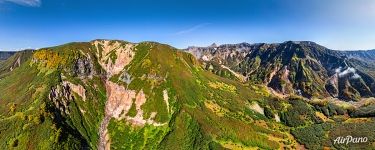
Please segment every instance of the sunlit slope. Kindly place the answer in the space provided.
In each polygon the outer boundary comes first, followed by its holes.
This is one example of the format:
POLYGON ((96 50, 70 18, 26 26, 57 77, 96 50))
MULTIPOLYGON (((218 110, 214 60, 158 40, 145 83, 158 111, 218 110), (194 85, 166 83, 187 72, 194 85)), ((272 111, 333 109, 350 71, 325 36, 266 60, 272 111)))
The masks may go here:
MULTIPOLYGON (((78 43, 69 43, 64 45, 19 53, 10 58, 1 65, 2 69, 0 83, 0 148, 5 149, 221 149, 225 148, 232 149, 291 149, 302 148, 319 149, 325 146, 334 146, 331 139, 339 133, 329 132, 341 130, 346 125, 356 127, 359 122, 369 127, 373 126, 372 119, 349 118, 364 115, 367 109, 358 111, 349 105, 329 103, 325 100, 305 101, 303 97, 295 96, 283 98, 275 98, 263 84, 243 83, 226 76, 222 77, 202 68, 202 64, 193 55, 164 44, 152 42, 133 43, 115 40, 95 40, 90 42, 78 43), (18 63, 18 58, 23 58, 18 63), (317 136, 305 136, 309 134, 317 136)), ((375 140, 371 135, 369 142, 375 140)))

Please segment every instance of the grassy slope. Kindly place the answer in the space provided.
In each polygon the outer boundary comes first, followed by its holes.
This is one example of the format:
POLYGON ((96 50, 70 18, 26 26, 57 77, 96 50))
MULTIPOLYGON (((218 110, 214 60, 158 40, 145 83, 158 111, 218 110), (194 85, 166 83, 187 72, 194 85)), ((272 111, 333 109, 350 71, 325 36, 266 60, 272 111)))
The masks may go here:
MULTIPOLYGON (((20 67, 9 73, 9 75, 0 81, 0 87, 1 93, 0 97, 1 101, 1 105, 0 109, 1 115, 0 123, 1 127, 1 133, 0 137, 2 141, 0 147, 3 149, 9 149, 13 147, 17 149, 46 149, 63 146, 65 144, 60 144, 58 139, 62 137, 61 128, 58 124, 54 122, 51 116, 53 116, 49 110, 49 105, 46 100, 47 96, 47 92, 51 85, 56 81, 54 77, 55 74, 51 74, 46 76, 37 76, 38 70, 34 67, 30 67, 28 64, 30 60, 20 67)), ((64 139, 70 143, 69 147, 74 147, 72 146, 80 147, 79 141, 75 139, 67 132, 64 139)))
POLYGON ((189 149, 196 149, 201 148, 205 149, 218 147, 218 143, 233 142, 243 146, 258 147, 269 149, 279 148, 278 142, 269 140, 269 136, 287 137, 284 133, 273 127, 279 125, 272 125, 268 126, 266 122, 272 122, 264 117, 266 126, 255 124, 257 118, 262 118, 262 115, 256 113, 245 106, 254 101, 263 103, 269 94, 255 86, 243 85, 235 81, 217 76, 202 69, 199 64, 192 55, 177 50, 169 46, 152 43, 142 43, 137 48, 137 52, 136 57, 128 67, 128 72, 135 78, 128 88, 138 90, 143 89, 146 94, 149 95, 147 102, 142 107, 146 114, 152 112, 157 112, 156 121, 163 122, 169 121, 168 126, 163 126, 157 129, 149 126, 135 128, 122 121, 116 121, 112 120, 110 124, 110 130, 113 148, 132 148, 136 149, 140 147, 145 148, 149 145, 157 144, 159 149, 174 149, 178 148, 189 149), (174 113, 168 115, 165 104, 161 96, 162 89, 168 89, 171 105, 174 113), (158 82, 151 79, 141 79, 145 75, 151 74, 162 77, 166 77, 165 81, 158 82), (142 145, 132 143, 128 141, 136 141, 142 145), (213 104, 216 108, 212 109, 209 104, 213 104))
MULTIPOLYGON (((87 93, 87 102, 83 102, 76 94, 73 102, 69 102, 70 114, 64 117, 49 99, 48 97, 51 88, 61 83, 61 74, 66 74, 75 59, 82 57, 78 52, 80 50, 88 52, 91 45, 80 43, 74 43, 41 50, 34 53, 32 57, 30 52, 28 60, 23 62, 21 66, 12 71, 3 72, 4 78, 0 80, 0 104, 1 102, 0 111, 1 116, 0 121, 1 143, 0 147, 3 149, 13 148, 20 149, 59 149, 88 147, 95 148, 97 144, 98 135, 97 134, 99 123, 103 115, 105 96, 105 89, 101 83, 101 79, 96 77, 88 81, 85 86, 87 93), (37 58, 41 61, 37 62, 32 62, 32 58, 37 58), (99 88, 93 89, 94 85, 99 88), (85 109, 85 113, 80 112, 85 109)), ((69 81, 76 84, 82 84, 82 82, 76 78, 66 75, 69 81)), ((10 61, 14 61, 11 57, 10 61)))
MULTIPOLYGON (((243 84, 227 78, 220 77, 204 70, 192 55, 177 50, 169 46, 156 43, 145 42, 138 44, 135 59, 126 67, 133 80, 129 85, 119 80, 120 75, 116 76, 111 80, 137 91, 143 90, 146 95, 147 101, 142 107, 145 118, 149 118, 152 112, 158 112, 154 120, 165 125, 158 127, 148 125, 141 127, 132 125, 123 120, 111 120, 108 128, 113 149, 206 149, 257 147, 262 149, 293 148, 297 145, 290 132, 307 148, 319 149, 325 146, 333 146, 328 134, 332 137, 345 134, 341 132, 330 132, 343 130, 352 131, 345 126, 354 127, 366 131, 374 127, 373 120, 359 121, 355 119, 350 119, 338 121, 346 112, 335 107, 319 106, 294 99, 289 101, 276 99, 269 95, 264 87, 251 84, 243 84), (265 116, 254 111, 248 106, 255 102, 265 109, 265 116), (336 122, 321 121, 315 114, 317 110, 336 122), (163 98, 163 90, 168 90, 170 111, 163 98), (282 123, 276 123, 272 117, 276 114, 280 115, 282 123), (358 127, 359 122, 364 125, 358 127)), ((84 147, 97 149, 99 123, 103 116, 104 104, 106 97, 104 85, 100 75, 102 73, 94 54, 94 48, 88 43, 72 43, 33 52, 33 57, 41 59, 43 63, 32 63, 31 54, 26 55, 22 65, 11 72, 7 69, 0 73, 0 149, 76 149, 84 147), (87 98, 85 102, 76 95, 74 100, 69 103, 70 115, 64 115, 49 101, 48 96, 50 89, 61 82, 61 73, 65 76, 67 81, 85 86, 87 98), (79 51, 89 54, 93 60, 97 75, 90 79, 83 80, 70 73, 75 59, 86 58, 79 51)), ((1 62, 0 68, 14 64, 16 57, 12 57, 9 61, 1 62)), ((133 109, 128 115, 134 115, 137 111, 133 109)), ((374 140, 371 133, 370 142, 374 140)))

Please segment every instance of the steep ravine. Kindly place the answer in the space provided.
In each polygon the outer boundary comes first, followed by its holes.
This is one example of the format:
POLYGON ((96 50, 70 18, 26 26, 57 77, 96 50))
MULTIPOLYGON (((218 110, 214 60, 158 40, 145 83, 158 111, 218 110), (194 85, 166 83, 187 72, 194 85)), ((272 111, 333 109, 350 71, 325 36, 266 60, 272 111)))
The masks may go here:
MULTIPOLYGON (((107 127, 108 127, 110 119, 112 118, 111 114, 110 114, 106 111, 105 112, 105 115, 100 125, 99 132, 99 139, 98 150, 109 150, 110 148, 110 138, 109 136, 107 127)), ((107 94, 110 94, 110 90, 107 85, 107 83, 106 82, 106 86, 107 100, 105 106, 105 110, 107 110, 110 104, 109 99, 110 95, 107 94)), ((104 81, 107 82, 109 81, 104 81)))
POLYGON ((129 43, 124 45, 124 44, 117 41, 116 42, 112 42, 105 40, 93 41, 92 45, 97 48, 97 57, 100 58, 99 63, 106 72, 108 76, 106 80, 104 81, 107 95, 107 98, 105 106, 105 114, 104 118, 101 122, 99 130, 99 137, 98 150, 110 150, 110 137, 107 128, 112 117, 117 118, 122 112, 126 112, 130 109, 132 102, 131 98, 135 96, 135 93, 129 93, 124 87, 110 81, 109 80, 110 77, 121 72, 126 65, 130 63, 134 55, 134 45, 129 43), (110 53, 114 53, 118 59, 109 61, 110 59, 110 53), (134 96, 129 96, 133 94, 134 96))
POLYGON ((110 148, 110 141, 107 127, 108 127, 109 122, 111 118, 112 117, 106 114, 104 118, 101 123, 99 130, 99 139, 98 150, 109 150, 110 148))
POLYGON ((105 107, 105 114, 104 118, 101 123, 99 130, 99 142, 98 149, 101 150, 109 150, 110 148, 110 139, 107 127, 111 118, 115 118, 117 119, 122 118, 121 114, 126 114, 130 108, 132 103, 132 98, 135 98, 135 92, 127 90, 124 87, 110 81, 106 80, 106 85, 107 99, 105 107))
MULTIPOLYGON (((107 98, 105 106, 105 114, 104 118, 101 122, 99 130, 99 137, 98 150, 109 150, 111 146, 111 141, 108 129, 107 128, 111 119, 121 120, 125 120, 133 125, 138 126, 143 126, 147 124, 155 126, 163 126, 168 124, 166 122, 162 123, 154 120, 158 112, 150 112, 150 115, 146 117, 143 110, 142 110, 141 106, 145 104, 147 100, 146 95, 142 89, 136 90, 128 88, 110 79, 116 75, 124 75, 128 76, 129 81, 125 81, 128 86, 131 82, 131 75, 126 72, 125 67, 134 59, 137 44, 124 43, 103 41, 96 41, 92 44, 98 49, 97 53, 97 57, 100 58, 99 63, 106 72, 106 76, 103 81, 105 85, 106 93, 107 98), (133 103, 136 109, 136 116, 128 116, 126 115, 132 107, 133 103), (101 49, 103 51, 98 51, 101 49)), ((169 98, 167 90, 164 90, 162 94, 168 110, 169 110, 169 98)))

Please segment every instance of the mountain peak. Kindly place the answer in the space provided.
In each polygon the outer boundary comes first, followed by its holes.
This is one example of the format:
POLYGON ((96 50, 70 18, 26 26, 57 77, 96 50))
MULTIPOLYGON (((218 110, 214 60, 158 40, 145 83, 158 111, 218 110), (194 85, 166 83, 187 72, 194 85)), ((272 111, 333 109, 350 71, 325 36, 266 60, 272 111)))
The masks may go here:
POLYGON ((216 43, 214 43, 209 46, 215 48, 218 47, 216 43))

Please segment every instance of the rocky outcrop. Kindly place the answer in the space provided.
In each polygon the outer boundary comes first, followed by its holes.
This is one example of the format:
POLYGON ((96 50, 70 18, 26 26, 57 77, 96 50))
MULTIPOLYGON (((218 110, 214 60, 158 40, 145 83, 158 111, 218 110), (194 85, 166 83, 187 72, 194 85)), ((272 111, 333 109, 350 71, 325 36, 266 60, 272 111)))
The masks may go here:
POLYGON ((169 100, 168 91, 167 90, 163 90, 163 98, 167 106, 167 109, 169 113, 170 111, 169 100))
MULTIPOLYGON (((110 141, 107 127, 111 118, 119 120, 125 119, 130 123, 137 126, 143 126, 146 124, 150 124, 156 126, 160 126, 165 124, 158 123, 154 121, 154 119, 157 113, 152 111, 149 118, 144 118, 144 113, 141 107, 147 101, 145 93, 142 90, 138 91, 128 89, 127 86, 131 83, 133 79, 131 75, 129 74, 125 68, 132 60, 135 54, 136 48, 136 44, 124 42, 116 41, 100 40, 92 41, 92 45, 96 48, 96 56, 98 57, 100 66, 105 70, 106 76, 104 81, 106 90, 107 98, 105 106, 105 116, 101 123, 99 131, 99 140, 98 149, 102 150, 106 150, 110 149, 110 141), (108 80, 115 75, 119 75, 118 78, 120 82, 126 83, 126 86, 108 80), (133 103, 135 104, 136 114, 132 117, 126 115, 129 111, 133 105, 133 103)), ((168 101, 168 95, 164 93, 164 97, 167 103, 168 101)))
POLYGON ((80 58, 75 61, 72 70, 73 76, 79 77, 82 78, 87 77, 92 78, 96 73, 93 63, 93 60, 92 62, 91 58, 89 54, 88 56, 84 58, 80 58))
POLYGON ((264 108, 263 108, 256 102, 252 103, 254 104, 249 105, 249 108, 255 112, 259 113, 260 114, 265 115, 264 108))
MULTIPOLYGON (((118 119, 123 118, 121 115, 124 115, 128 112, 132 105, 133 101, 136 97, 136 92, 132 90, 128 90, 124 87, 110 81, 106 81, 107 100, 105 110, 105 114, 108 116, 118 119)), ((138 95, 137 98, 139 98, 138 95)))
MULTIPOLYGON (((157 123, 153 120, 156 115, 156 112, 152 112, 149 118, 144 118, 143 111, 141 107, 147 100, 145 95, 142 90, 137 93, 136 91, 127 89, 123 86, 117 84, 110 81, 106 81, 107 101, 105 107, 105 116, 101 124, 99 132, 100 141, 99 146, 99 150, 106 150, 110 149, 110 141, 107 128, 110 118, 114 118, 118 120, 126 119, 126 120, 134 125, 141 126, 146 124, 150 124, 156 126, 161 126, 166 124, 157 123), (126 116, 133 104, 133 99, 135 104, 137 113, 134 117, 126 116)), ((167 103, 168 101, 168 95, 163 95, 167 103)))
POLYGON ((19 67, 21 64, 21 59, 19 56, 16 60, 16 62, 14 62, 14 64, 10 67, 10 71, 13 71, 13 69, 19 67))
POLYGON ((83 101, 86 101, 86 90, 83 86, 78 84, 78 85, 71 83, 67 81, 63 81, 63 85, 64 85, 70 88, 72 92, 76 93, 79 97, 80 96, 83 101))
POLYGON ((99 59, 99 63, 104 70, 106 71, 108 76, 110 76, 118 74, 123 70, 126 65, 130 63, 135 54, 135 48, 136 44, 130 43, 126 43, 118 41, 102 40, 97 40, 92 42, 92 45, 95 46, 96 50, 96 54, 99 59))
POLYGON ((85 88, 81 85, 76 85, 67 81, 63 81, 61 84, 57 85, 51 89, 49 96, 49 99, 54 103, 55 107, 59 109, 61 113, 66 115, 70 113, 69 110, 69 103, 76 99, 77 99, 74 95, 74 93, 78 95, 84 102, 86 99, 86 92, 85 88))
POLYGON ((107 127, 108 127, 109 122, 111 118, 110 116, 105 116, 101 123, 99 130, 99 137, 98 150, 110 150, 110 135, 109 135, 107 127))
POLYGON ((68 85, 64 85, 64 84, 62 85, 57 85, 56 87, 52 87, 52 88, 49 95, 49 99, 54 103, 55 107, 59 109, 62 114, 69 114, 69 107, 68 107, 70 102, 75 98, 72 96, 71 89, 68 85))
MULTIPOLYGON (((133 90, 129 90, 122 86, 117 84, 110 81, 107 81, 106 86, 108 98, 106 103, 106 107, 105 112, 106 115, 119 120, 124 119, 126 119, 132 123, 136 125, 138 125, 142 126, 146 124, 161 125, 152 120, 153 118, 152 116, 156 116, 156 112, 149 118, 144 118, 143 113, 143 109, 142 111, 141 107, 145 102, 146 104, 146 96, 142 90, 138 92, 137 92, 133 90), (133 99, 136 107, 137 114, 133 117, 126 116, 126 115, 130 109, 133 103, 133 99)), ((164 98, 166 102, 167 104, 168 102, 168 97, 167 93, 164 93, 164 98)))

